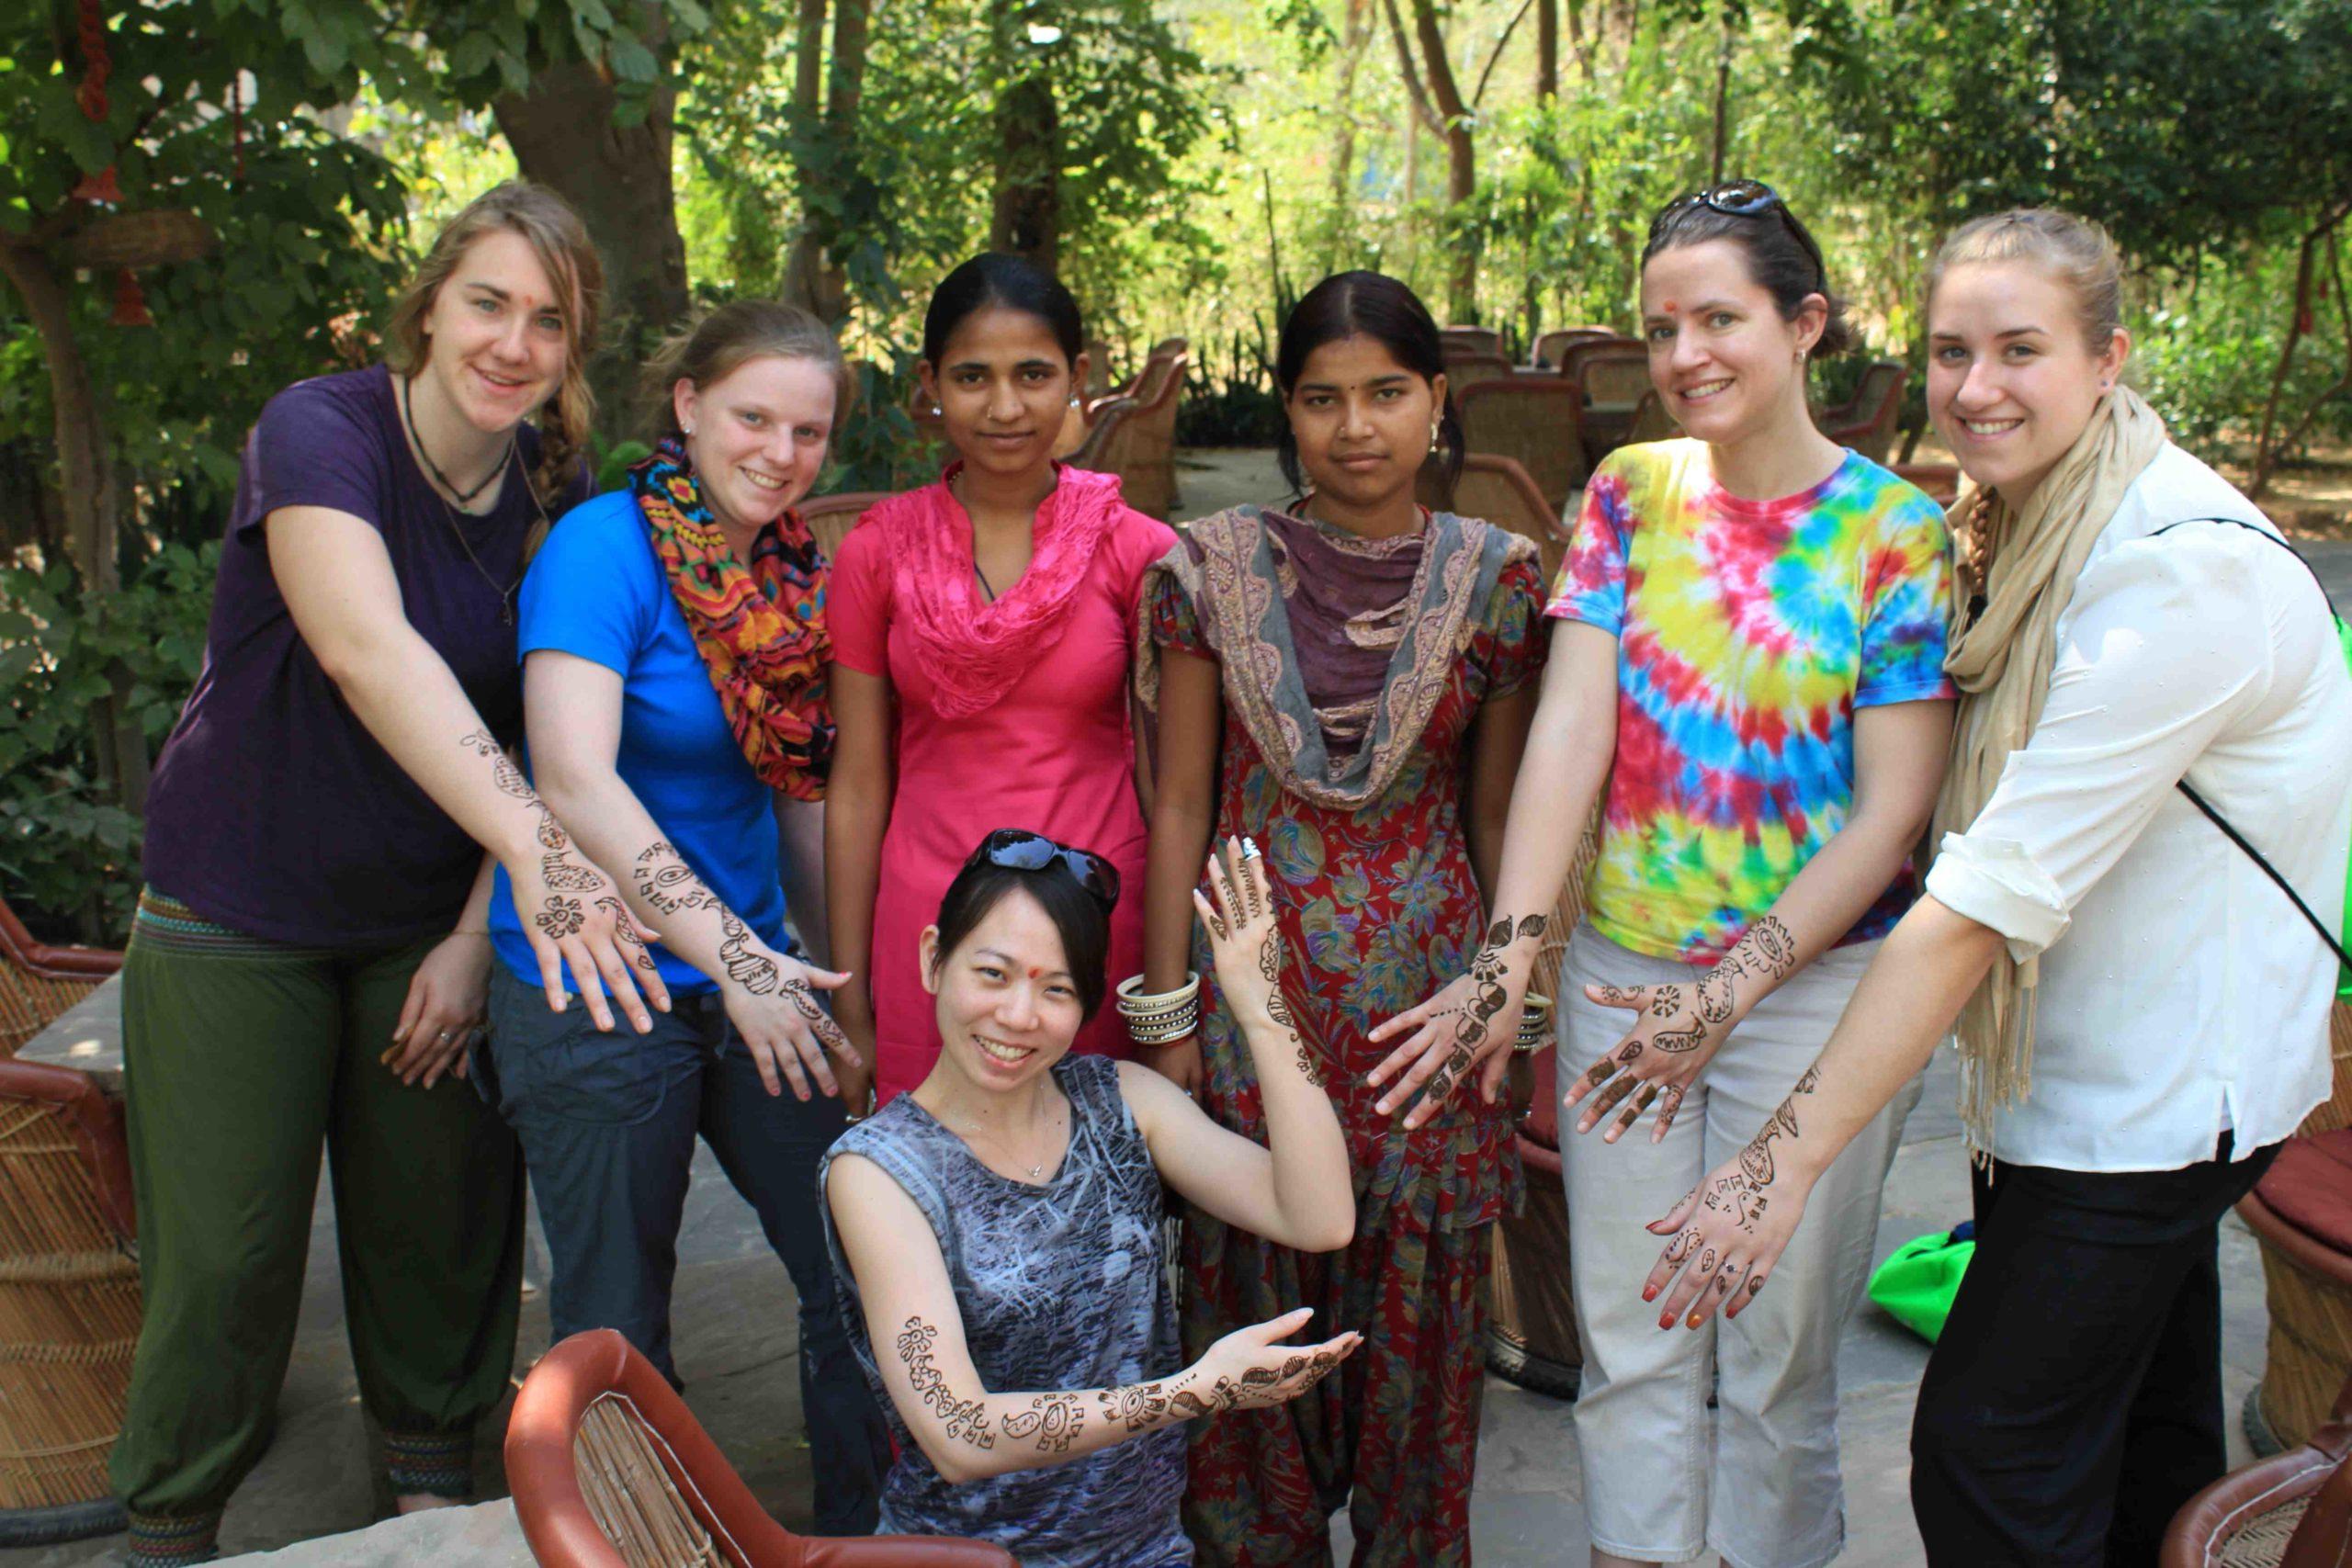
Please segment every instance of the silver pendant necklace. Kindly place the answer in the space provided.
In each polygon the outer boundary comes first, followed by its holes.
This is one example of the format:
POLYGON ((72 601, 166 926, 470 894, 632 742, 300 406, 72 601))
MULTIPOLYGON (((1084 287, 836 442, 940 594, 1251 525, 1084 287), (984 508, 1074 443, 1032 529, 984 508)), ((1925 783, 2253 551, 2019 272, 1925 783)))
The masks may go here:
MULTIPOLYGON (((481 562, 443 487, 455 494, 455 488, 443 477, 428 453, 413 423, 408 382, 401 383, 398 393, 407 433, 428 474, 428 487, 440 505, 448 526, 473 570, 499 596, 502 625, 512 628, 516 623, 515 601, 521 579, 519 571, 514 581, 503 586, 481 562)), ((500 465, 462 500, 469 502, 512 465, 520 463, 517 436, 510 431, 509 447, 500 465)), ((537 504, 537 491, 531 491, 534 503, 537 504)))

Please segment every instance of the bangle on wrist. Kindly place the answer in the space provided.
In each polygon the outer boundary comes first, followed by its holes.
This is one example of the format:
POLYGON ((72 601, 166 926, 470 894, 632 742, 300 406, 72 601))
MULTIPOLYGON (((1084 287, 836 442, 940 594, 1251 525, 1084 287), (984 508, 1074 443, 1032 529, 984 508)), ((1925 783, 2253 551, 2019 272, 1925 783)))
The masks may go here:
POLYGON ((1551 1042, 1554 1004, 1551 998, 1532 994, 1525 998, 1517 1032, 1511 1049, 1518 1054, 1533 1053, 1551 1042))
POLYGON ((1115 993, 1116 1008, 1136 1044, 1165 1047, 1193 1034, 1198 1024, 1200 976, 1188 970, 1186 983, 1171 991, 1149 995, 1141 991, 1144 976, 1138 975, 1120 983, 1115 993))

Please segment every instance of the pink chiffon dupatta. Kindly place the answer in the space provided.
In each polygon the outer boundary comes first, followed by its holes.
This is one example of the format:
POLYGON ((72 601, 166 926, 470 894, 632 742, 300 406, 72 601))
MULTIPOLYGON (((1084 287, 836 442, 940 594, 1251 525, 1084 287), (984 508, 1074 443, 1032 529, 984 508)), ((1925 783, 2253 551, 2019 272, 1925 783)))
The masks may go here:
POLYGON ((935 483, 889 498, 870 510, 865 521, 883 531, 892 571, 894 612, 910 632, 913 655, 934 685, 933 705, 944 718, 969 717, 1000 701, 1054 637, 1103 539, 1125 510, 1119 479, 1111 475, 1058 466, 1057 486, 1039 505, 1034 526, 1032 560, 1019 581, 991 603, 983 602, 977 587, 971 523, 948 484, 964 465, 958 460, 935 483))

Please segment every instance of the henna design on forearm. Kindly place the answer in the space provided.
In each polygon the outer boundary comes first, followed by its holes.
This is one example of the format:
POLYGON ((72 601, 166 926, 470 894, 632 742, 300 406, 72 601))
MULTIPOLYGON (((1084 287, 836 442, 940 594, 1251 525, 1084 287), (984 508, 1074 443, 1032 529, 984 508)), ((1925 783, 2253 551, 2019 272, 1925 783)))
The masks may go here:
POLYGON ((663 915, 670 915, 689 909, 717 907, 718 899, 698 880, 675 846, 666 840, 656 840, 637 858, 636 883, 638 895, 663 915))
POLYGON ((752 951, 752 934, 735 913, 720 905, 719 913, 722 938, 718 953, 729 979, 752 994, 763 996, 776 990, 782 983, 782 974, 774 962, 763 953, 752 951))
POLYGON ((1052 1393, 1034 1397, 1031 1410, 1005 1417, 1001 1425, 1005 1435, 1016 1438, 1034 1438, 1040 1452, 1065 1453, 1084 1428, 1084 1410, 1076 1394, 1052 1393))
POLYGON ((1735 1010, 1734 979, 1740 971, 1736 965, 1733 958, 1729 957, 1700 979, 1696 988, 1697 1011, 1702 1021, 1711 1025, 1719 1025, 1729 1021, 1735 1010))
MULTIPOLYGON (((1508 967, 1507 950, 1514 941, 1514 921, 1507 914, 1493 921, 1467 972, 1472 984, 1472 998, 1464 1010, 1451 1051, 1426 1085, 1424 1098, 1431 1102, 1447 1097, 1470 1067, 1489 1033, 1491 1021, 1509 1003, 1509 991, 1503 982, 1508 967)), ((1532 915, 1518 923, 1518 930, 1538 936, 1544 928, 1544 917, 1532 915)))
POLYGON ((956 1398, 933 1363, 933 1348, 939 1331, 918 1316, 908 1317, 896 1341, 897 1354, 907 1369, 910 1380, 919 1398, 944 1422, 947 1438, 984 1450, 993 1449, 995 1440, 981 1401, 961 1401, 956 1398))

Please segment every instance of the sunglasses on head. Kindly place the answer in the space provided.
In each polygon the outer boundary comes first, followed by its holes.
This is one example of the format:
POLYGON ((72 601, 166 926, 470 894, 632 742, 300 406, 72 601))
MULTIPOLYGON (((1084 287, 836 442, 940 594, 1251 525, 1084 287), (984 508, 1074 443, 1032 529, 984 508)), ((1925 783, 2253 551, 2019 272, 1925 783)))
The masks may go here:
POLYGON ((1819 291, 1826 294, 1826 262, 1820 250, 1777 192, 1764 182, 1746 178, 1694 191, 1679 197, 1663 209, 1650 228, 1654 240, 1680 214, 1700 208, 1740 218, 1776 217, 1783 223, 1814 264, 1819 291))
POLYGON ((1066 846, 1042 835, 1023 829, 1001 829, 991 831, 966 861, 966 870, 984 863, 1001 868, 1041 873, 1057 864, 1107 911, 1114 908, 1120 892, 1120 878, 1114 865, 1088 851, 1066 846))

